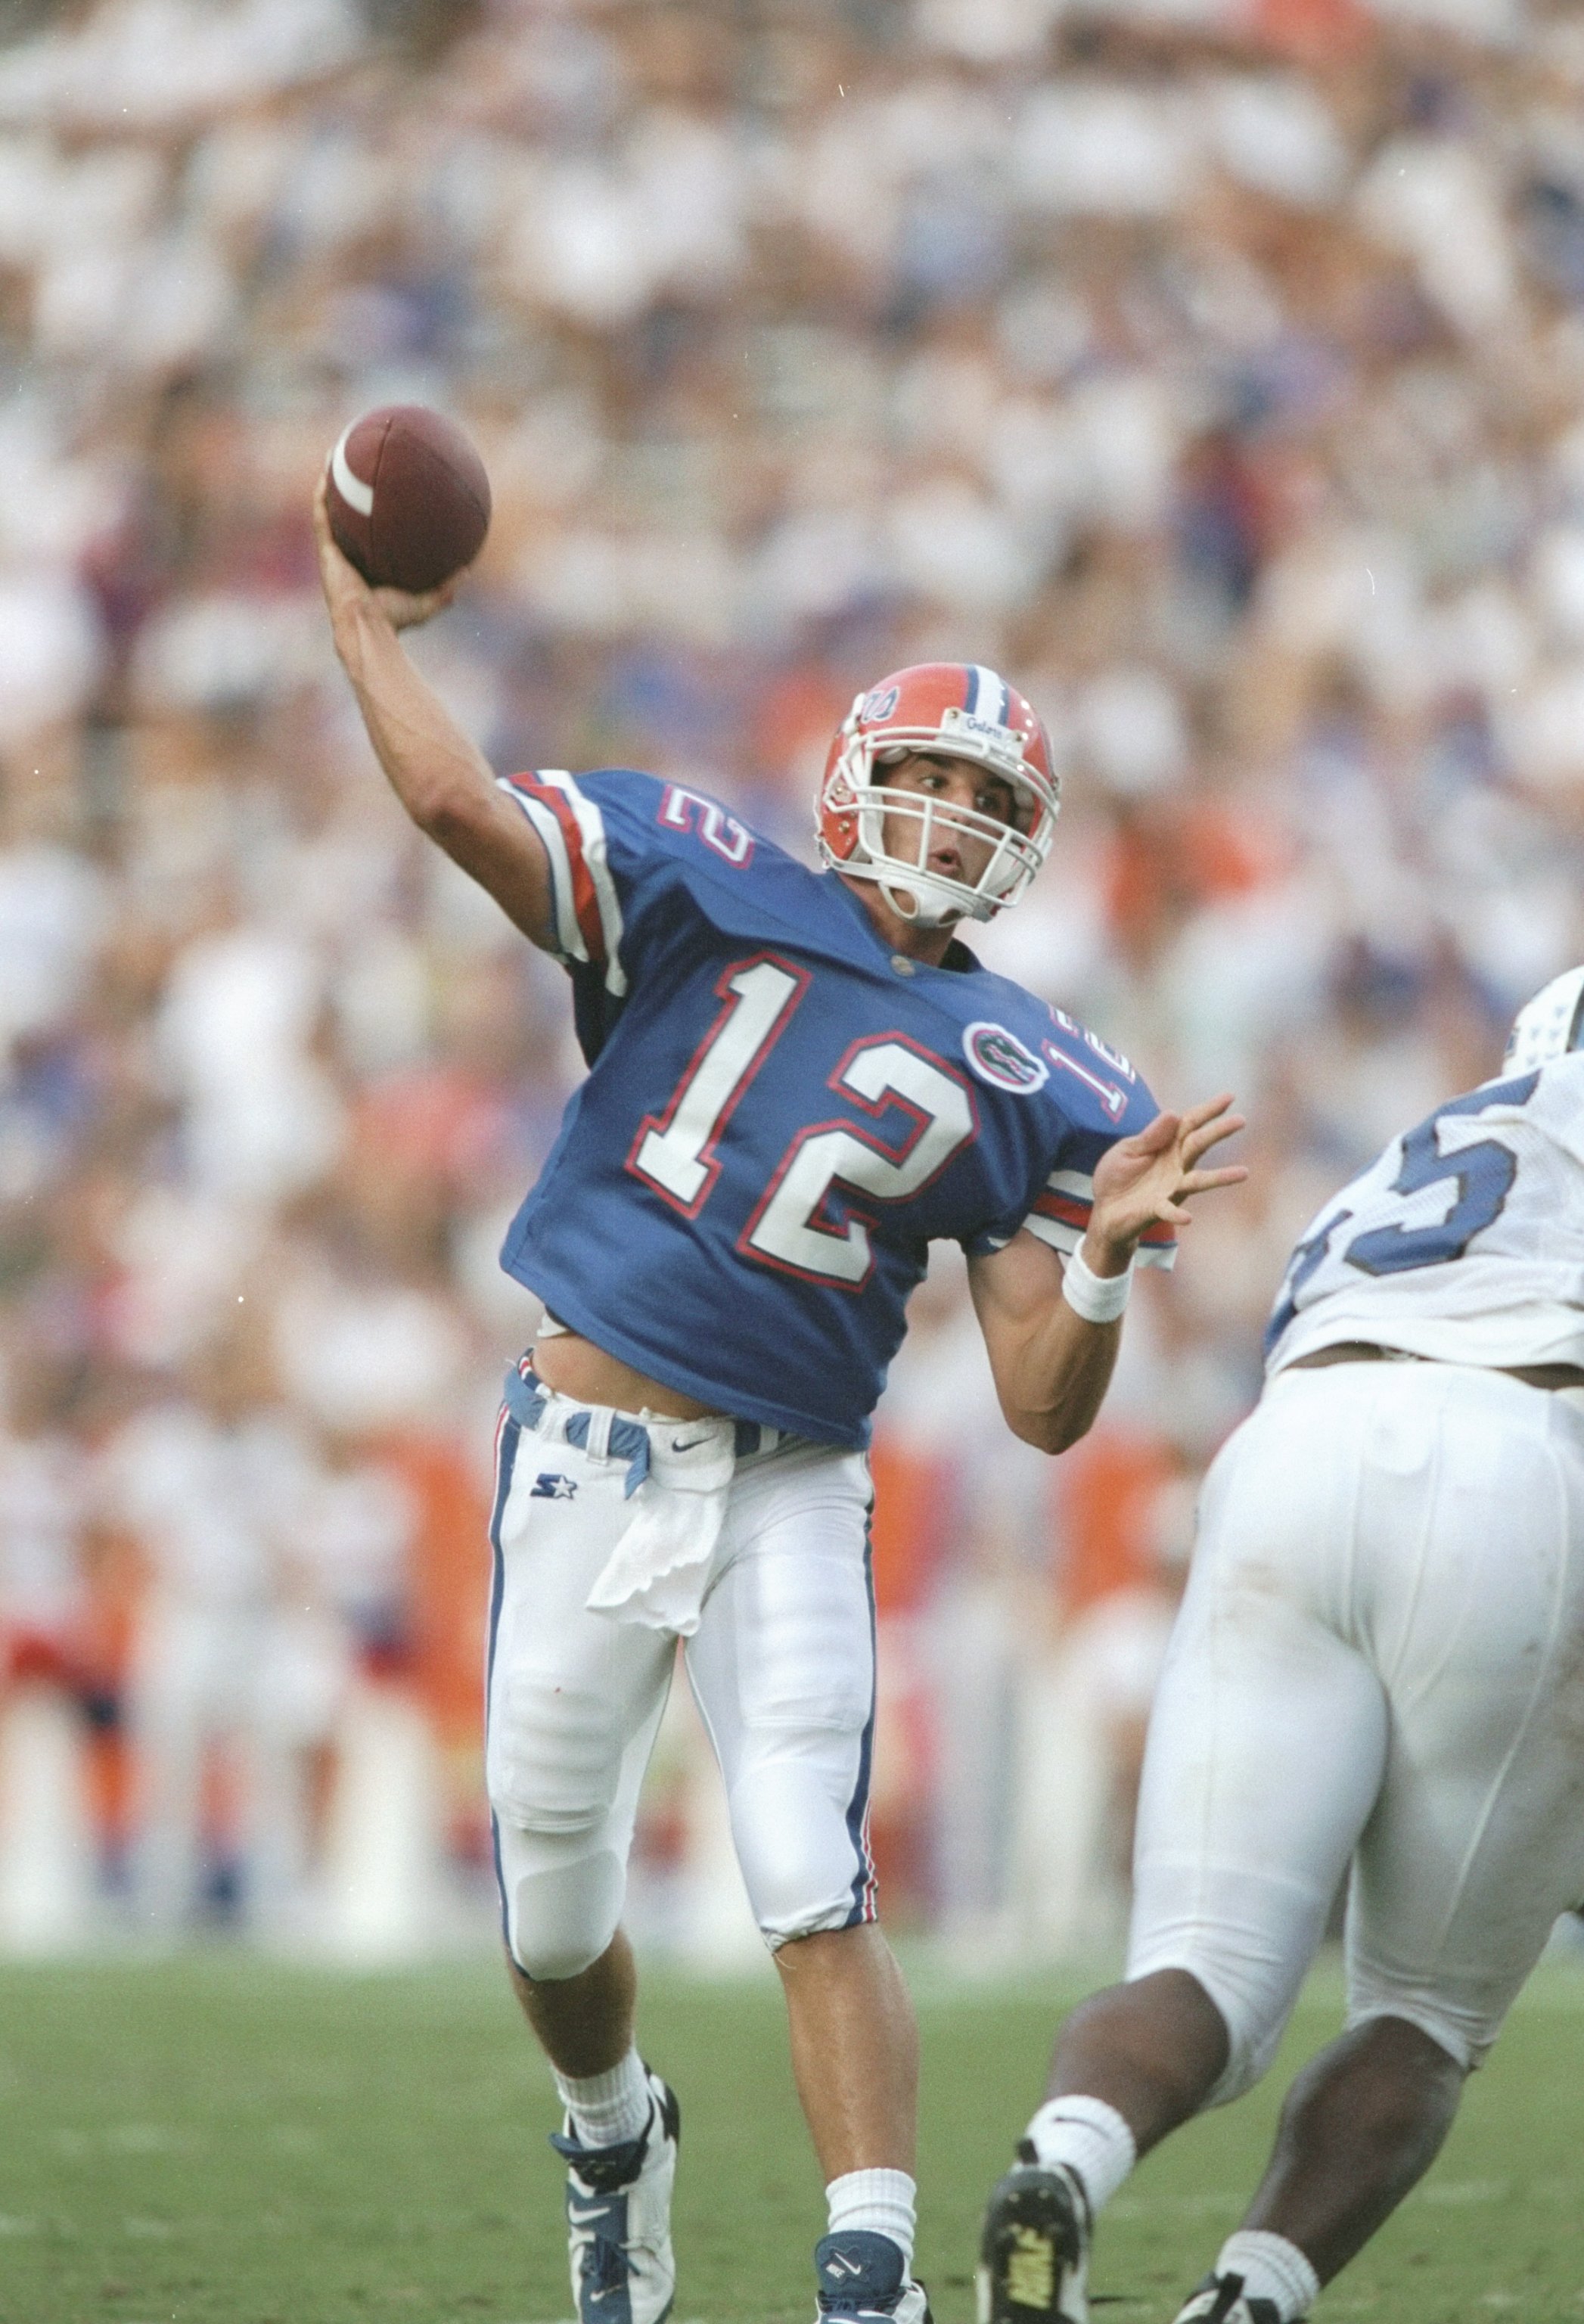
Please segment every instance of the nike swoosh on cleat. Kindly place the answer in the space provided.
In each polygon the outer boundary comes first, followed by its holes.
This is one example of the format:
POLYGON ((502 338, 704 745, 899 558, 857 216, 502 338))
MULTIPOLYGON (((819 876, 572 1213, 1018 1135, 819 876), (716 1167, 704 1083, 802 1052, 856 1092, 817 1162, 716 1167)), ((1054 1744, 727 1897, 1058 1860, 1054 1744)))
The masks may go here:
POLYGON ((612 2215, 610 2206, 601 2205, 587 2209, 580 2209, 568 2202, 566 2214, 571 2222, 580 2225, 592 2221, 603 2219, 612 2215))

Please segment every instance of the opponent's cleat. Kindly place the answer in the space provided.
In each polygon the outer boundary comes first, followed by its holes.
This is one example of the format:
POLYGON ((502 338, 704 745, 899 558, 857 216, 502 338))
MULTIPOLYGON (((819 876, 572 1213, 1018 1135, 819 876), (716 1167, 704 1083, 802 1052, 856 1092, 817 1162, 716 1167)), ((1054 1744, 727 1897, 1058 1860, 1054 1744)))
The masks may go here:
POLYGON ((815 2324, 824 2324, 824 2319, 840 2319, 842 2324, 933 2324, 924 2287, 907 2277, 902 2250, 890 2236, 872 2230, 849 2229, 824 2236, 815 2247, 815 2260, 819 2286, 815 2324))
POLYGON ((1180 2310, 1174 2324, 1281 2324, 1278 2304, 1269 2299, 1246 2294, 1243 2276, 1234 2273, 1207 2276, 1180 2310))
POLYGON ((638 2138, 601 2148, 585 2147, 575 2136, 569 2117, 549 2143, 569 2163, 566 2197, 572 2293, 579 2324, 664 2324, 675 2295, 675 2264, 670 2234, 670 2205, 679 2136, 679 2108, 675 2094, 646 2067, 651 2102, 649 2122, 638 2138))
POLYGON ((1018 2164, 997 2183, 987 2207, 977 2279, 977 2324, 1088 2324, 1087 2273, 1091 2228, 1090 2207, 1080 2178, 1064 2166, 1041 2167, 1027 2140, 1019 2143, 1018 2164))

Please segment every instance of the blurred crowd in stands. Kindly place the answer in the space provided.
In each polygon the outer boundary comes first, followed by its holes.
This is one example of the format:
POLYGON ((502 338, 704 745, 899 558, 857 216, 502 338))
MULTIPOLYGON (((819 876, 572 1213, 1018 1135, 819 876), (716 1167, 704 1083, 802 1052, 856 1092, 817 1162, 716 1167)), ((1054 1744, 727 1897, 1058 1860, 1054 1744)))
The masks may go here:
MULTIPOLYGON (((1584 945, 1584 19, 1570 0, 297 0, 11 1, 0 37, 0 1944, 226 1928, 363 1954, 421 1947, 481 1914, 489 1875, 477 1729, 492 1424, 502 1370, 537 1321, 494 1254, 579 1071, 560 974, 408 827, 382 785, 331 656, 314 579, 308 499, 329 443, 369 405, 425 401, 462 419, 491 470, 496 518, 474 580, 414 653, 501 766, 646 765, 707 788, 800 851, 829 733, 861 684, 936 655, 1001 667, 1048 718, 1066 787, 1051 865, 981 953, 1127 1049, 1167 1103, 1236 1089, 1252 1179, 1194 1223, 1175 1278, 1142 1286, 1102 1423, 1056 1465, 1020 1452, 999 1422, 950 1252, 923 1289, 876 1436, 883 1702, 875 1824, 889 1912, 976 1952, 1103 1941, 1122 1897, 1131 1775, 1205 1461, 1257 1392, 1260 1329, 1291 1241, 1321 1200, 1398 1128, 1495 1069, 1513 1009, 1584 945)), ((681 1711, 662 1738, 644 1829, 639 1923, 698 1960, 734 1958, 744 1936, 698 1736, 681 1711)))

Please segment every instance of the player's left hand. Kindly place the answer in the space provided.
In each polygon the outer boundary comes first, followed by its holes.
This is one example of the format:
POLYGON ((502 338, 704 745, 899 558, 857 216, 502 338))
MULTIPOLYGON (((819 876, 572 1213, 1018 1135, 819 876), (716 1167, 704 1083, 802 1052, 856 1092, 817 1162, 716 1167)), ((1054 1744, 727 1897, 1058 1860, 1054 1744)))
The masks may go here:
POLYGON ((1239 1164, 1202 1170, 1198 1166, 1212 1147, 1246 1127, 1244 1117, 1230 1112, 1231 1093, 1224 1093, 1182 1114, 1161 1112, 1141 1131, 1108 1148, 1095 1169, 1093 1205, 1083 1247, 1086 1262, 1101 1275, 1121 1272, 1144 1232, 1153 1224, 1168 1223, 1179 1230, 1192 1222, 1184 1203, 1195 1194, 1246 1181, 1248 1170, 1239 1164))

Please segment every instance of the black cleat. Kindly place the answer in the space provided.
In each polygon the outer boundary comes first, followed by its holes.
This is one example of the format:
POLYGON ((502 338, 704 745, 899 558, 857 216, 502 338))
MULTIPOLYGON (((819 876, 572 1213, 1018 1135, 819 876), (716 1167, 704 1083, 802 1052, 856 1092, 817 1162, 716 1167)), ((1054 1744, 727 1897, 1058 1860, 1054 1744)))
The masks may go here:
POLYGON ((1230 2273, 1207 2276, 1180 2310, 1174 2324, 1280 2324, 1279 2309, 1274 2301, 1244 2293, 1244 2277, 1230 2273))
POLYGON ((1064 2165, 1040 2166, 1029 2142, 1019 2144, 1018 2164, 995 2186, 987 2207, 977 2280, 977 2324, 1088 2324, 1087 2273, 1091 2229, 1090 2208, 1080 2177, 1064 2165))

